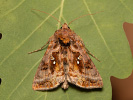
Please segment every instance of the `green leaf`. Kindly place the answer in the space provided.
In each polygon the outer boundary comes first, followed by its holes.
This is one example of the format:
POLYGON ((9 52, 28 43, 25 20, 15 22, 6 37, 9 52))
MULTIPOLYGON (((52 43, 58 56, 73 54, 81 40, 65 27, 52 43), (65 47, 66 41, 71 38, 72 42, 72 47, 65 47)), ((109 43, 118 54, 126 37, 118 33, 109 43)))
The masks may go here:
POLYGON ((133 1, 129 0, 113 0, 115 1, 107 0, 101 0, 103 1, 95 0, 40 0, 0 0, 0 33, 4 34, 0 42, 0 77, 2 80, 0 87, 0 96, 1 100, 4 100, 8 99, 13 100, 82 100, 111 100, 112 93, 111 91, 110 76, 115 76, 119 78, 125 78, 129 76, 132 70, 132 66, 133 66, 130 48, 124 32, 122 26, 124 22, 133 22, 133 6, 132 8, 133 1), (104 86, 101 91, 95 90, 83 90, 71 84, 67 91, 62 90, 60 87, 52 91, 48 91, 42 92, 32 90, 32 82, 38 66, 42 57, 43 57, 45 50, 29 55, 28 52, 35 50, 39 48, 45 44, 48 40, 50 36, 54 34, 55 30, 59 28, 60 24, 54 19, 48 15, 44 13, 31 10, 36 9, 49 13, 59 19, 62 23, 66 22, 68 23, 72 20, 82 15, 95 13, 101 11, 105 11, 94 15, 87 16, 79 19, 70 24, 70 28, 76 32, 83 40, 86 46, 92 54, 102 61, 99 62, 93 58, 92 59, 100 73, 100 74, 103 79, 104 86))

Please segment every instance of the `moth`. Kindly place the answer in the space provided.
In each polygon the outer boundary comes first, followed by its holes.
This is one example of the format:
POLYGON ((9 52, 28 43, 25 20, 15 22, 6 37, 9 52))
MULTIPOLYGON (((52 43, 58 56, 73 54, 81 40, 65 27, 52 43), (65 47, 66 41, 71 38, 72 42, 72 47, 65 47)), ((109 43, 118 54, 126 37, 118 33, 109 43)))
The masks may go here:
POLYGON ((55 31, 54 35, 51 36, 46 44, 41 48, 32 52, 29 53, 32 53, 41 50, 47 45, 48 45, 47 49, 43 57, 35 75, 34 78, 32 86, 33 90, 49 90, 53 89, 57 87, 61 84, 63 89, 67 89, 69 87, 69 83, 73 84, 81 88, 89 89, 98 88, 102 88, 103 86, 102 78, 101 77, 99 73, 91 59, 88 54, 88 53, 95 58, 97 58, 95 56, 91 54, 87 48, 85 46, 81 38, 73 31, 70 28, 66 23, 64 23, 61 28, 55 31))

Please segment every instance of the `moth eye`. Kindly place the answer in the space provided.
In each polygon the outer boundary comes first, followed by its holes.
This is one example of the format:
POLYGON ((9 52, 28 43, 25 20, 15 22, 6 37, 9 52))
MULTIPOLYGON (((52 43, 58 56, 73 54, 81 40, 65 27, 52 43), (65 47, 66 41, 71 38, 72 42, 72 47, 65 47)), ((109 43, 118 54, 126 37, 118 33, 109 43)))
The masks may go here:
POLYGON ((77 61, 77 65, 78 64, 81 62, 77 61))
POLYGON ((56 64, 55 60, 54 62, 53 60, 53 64, 56 64))
POLYGON ((63 27, 59 28, 62 29, 62 28, 63 27))

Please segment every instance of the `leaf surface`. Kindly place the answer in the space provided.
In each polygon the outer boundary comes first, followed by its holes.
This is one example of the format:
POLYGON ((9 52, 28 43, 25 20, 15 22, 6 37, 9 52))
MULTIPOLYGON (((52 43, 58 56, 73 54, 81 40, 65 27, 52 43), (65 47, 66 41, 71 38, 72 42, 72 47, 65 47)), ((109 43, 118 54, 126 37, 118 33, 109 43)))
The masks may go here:
POLYGON ((133 66, 130 48, 124 32, 123 27, 122 29, 123 22, 133 22, 133 9, 132 7, 133 1, 129 0, 117 0, 113 1, 109 0, 101 0, 103 1, 95 0, 55 0, 18 0, 0 0, 0 33, 2 33, 2 38, 0 41, 0 77, 2 80, 0 87, 0 96, 1 100, 7 100, 5 99, 14 100, 82 100, 111 100, 112 93, 111 91, 110 76, 114 76, 120 78, 125 78, 129 76, 132 70, 132 66, 133 66), (87 16, 79 19, 70 24, 70 28, 81 37, 89 51, 99 59, 102 61, 99 62, 93 58, 92 59, 100 73, 103 80, 104 86, 102 90, 84 90, 72 85, 71 84, 67 91, 62 90, 60 87, 52 91, 48 91, 42 92, 32 90, 32 82, 38 66, 43 56, 46 49, 42 51, 29 55, 28 52, 38 49, 46 43, 51 35, 53 35, 56 30, 61 27, 58 22, 48 15, 40 12, 34 11, 31 9, 37 9, 49 13, 59 19, 62 23, 66 22, 68 23, 72 20, 82 15, 95 13, 101 11, 105 11, 94 15, 87 16))

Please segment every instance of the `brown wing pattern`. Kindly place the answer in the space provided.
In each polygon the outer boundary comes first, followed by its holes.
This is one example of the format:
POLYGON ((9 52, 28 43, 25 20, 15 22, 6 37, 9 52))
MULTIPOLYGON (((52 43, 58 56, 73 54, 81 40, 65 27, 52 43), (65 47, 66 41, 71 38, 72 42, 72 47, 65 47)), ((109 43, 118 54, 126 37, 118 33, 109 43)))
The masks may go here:
POLYGON ((35 90, 49 90, 55 88, 59 85, 64 81, 64 70, 63 66, 61 62, 63 62, 58 58, 60 58, 59 55, 60 57, 59 48, 60 50, 60 45, 55 42, 52 40, 51 40, 48 47, 46 51, 38 68, 33 81, 32 88, 35 90))
MULTIPOLYGON (((76 85, 82 88, 90 89, 95 88, 102 88, 103 84, 102 79, 99 73, 94 64, 87 53, 88 52, 83 43, 79 36, 78 36, 70 29, 66 23, 64 23, 60 29, 56 31, 55 31, 54 35, 50 37, 48 42, 46 44, 50 43, 49 44, 48 47, 46 51, 38 68, 33 81, 32 88, 35 90, 49 90, 55 88, 61 84, 62 83, 63 83, 62 86, 63 89, 67 89, 69 85, 68 86, 68 82, 76 85)), ((32 52, 29 53, 31 53, 36 52, 42 49, 45 45, 39 49, 32 52)))
POLYGON ((102 79, 99 73, 94 64, 87 53, 84 47, 84 45, 81 39, 77 37, 77 41, 74 43, 70 45, 68 56, 69 62, 69 70, 68 75, 69 79, 68 80, 69 82, 74 84, 82 88, 90 89, 95 88, 102 88, 103 84, 102 79))

